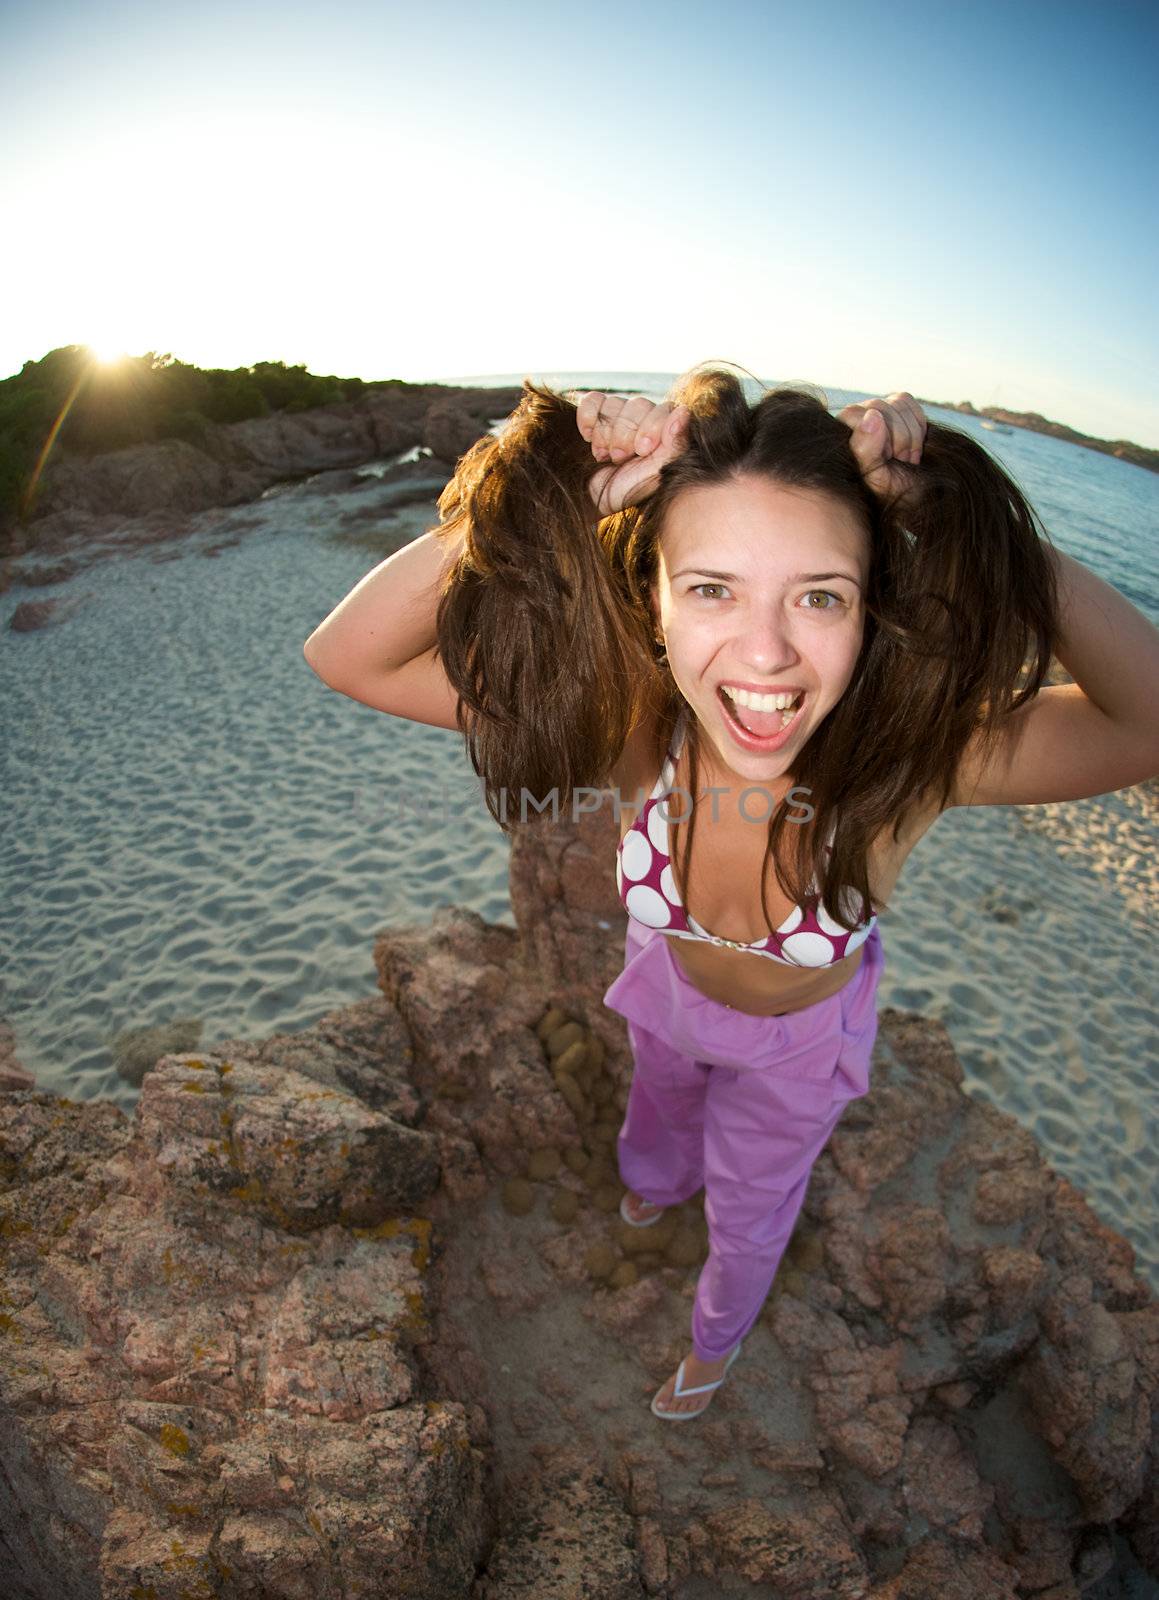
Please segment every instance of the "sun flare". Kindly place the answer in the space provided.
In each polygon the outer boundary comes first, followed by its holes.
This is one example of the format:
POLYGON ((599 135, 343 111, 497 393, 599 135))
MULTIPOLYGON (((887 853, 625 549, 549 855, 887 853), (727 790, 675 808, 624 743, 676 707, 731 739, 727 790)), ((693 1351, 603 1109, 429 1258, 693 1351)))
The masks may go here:
POLYGON ((123 359, 127 353, 124 346, 110 341, 89 341, 87 348, 91 351, 95 360, 101 365, 105 366, 113 364, 123 359))

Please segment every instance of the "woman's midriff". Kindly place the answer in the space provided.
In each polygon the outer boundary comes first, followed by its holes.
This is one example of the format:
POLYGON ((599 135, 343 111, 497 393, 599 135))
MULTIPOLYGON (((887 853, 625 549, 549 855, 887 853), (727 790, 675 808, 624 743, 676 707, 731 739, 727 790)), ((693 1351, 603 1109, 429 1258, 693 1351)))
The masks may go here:
MULTIPOLYGON (((748 950, 733 950, 698 939, 679 939, 661 933, 680 974, 708 999, 753 1016, 780 1016, 812 1006, 843 989, 860 968, 864 944, 835 965, 801 969, 748 950)), ((730 906, 731 919, 711 905, 713 887, 728 882, 759 882, 766 837, 752 838, 752 829, 746 830, 741 856, 728 848, 728 831, 717 826, 716 848, 709 846, 712 862, 703 856, 692 889, 705 906, 700 918, 708 927, 747 942, 759 938, 763 922, 756 892, 747 916, 730 906)), ((886 828, 869 849, 869 885, 873 906, 885 907, 910 851, 939 814, 937 805, 918 805, 895 840, 886 828)), ((789 915, 788 898, 769 905, 773 927, 789 915)), ((627 834, 637 813, 625 805, 620 820, 620 838, 627 834)), ((628 792, 651 791, 656 777, 648 782, 646 772, 628 792)), ((732 829, 732 844, 739 840, 732 829)))
POLYGON ((803 970, 772 962, 772 958, 751 952, 722 950, 719 946, 664 935, 671 953, 690 983, 709 999, 732 1009, 762 1016, 782 1015, 804 1009, 830 997, 852 980, 860 965, 864 951, 864 943, 851 955, 827 968, 803 970), (754 985, 739 968, 741 963, 777 965, 776 993, 771 996, 767 986, 754 985), (726 962, 731 970, 723 970, 726 962))
MULTIPOLYGON (((858 972, 865 946, 830 967, 810 969, 786 965, 766 955, 664 934, 664 938, 680 973, 705 997, 734 1010, 762 1016, 778 1016, 805 1009, 839 992, 858 972)), ((713 898, 719 902, 721 884, 740 882, 759 884, 767 837, 763 829, 728 827, 728 808, 723 806, 712 836, 699 834, 699 865, 694 864, 693 900, 704 908, 699 914, 706 926, 746 942, 759 938, 764 921, 755 892, 751 908, 714 909, 713 898)), ((868 865, 872 904, 885 907, 910 851, 940 813, 937 804, 922 804, 914 808, 896 841, 888 828, 872 843, 868 865)), ((651 792, 657 778, 640 765, 624 787, 629 794, 651 792)), ((620 813, 620 832, 623 839, 638 814, 629 802, 620 813)), ((778 926, 791 909, 782 895, 783 904, 770 903, 771 926, 778 926)), ((674 845, 682 824, 675 820, 669 839, 674 845)))
MULTIPOLYGON (((807 1008, 835 994, 853 978, 860 966, 864 945, 839 962, 824 968, 801 968, 755 952, 731 949, 705 941, 662 935, 681 974, 705 997, 734 1010, 760 1016, 779 1016, 807 1008)), ((767 835, 764 830, 728 828, 723 806, 714 837, 699 832, 700 866, 692 887, 700 902, 706 897, 703 891, 730 881, 759 882, 767 835)), ((755 906, 739 916, 734 905, 727 935, 749 942, 760 938, 761 919, 755 906), (742 920, 752 924, 747 932, 739 929, 742 920)), ((627 805, 621 815, 621 838, 626 836, 637 813, 627 805)), ((786 901, 770 908, 775 914, 773 927, 784 921, 790 909, 786 901)), ((720 915, 710 903, 704 916, 720 915)), ((679 836, 680 823, 676 823, 669 838, 679 836)))

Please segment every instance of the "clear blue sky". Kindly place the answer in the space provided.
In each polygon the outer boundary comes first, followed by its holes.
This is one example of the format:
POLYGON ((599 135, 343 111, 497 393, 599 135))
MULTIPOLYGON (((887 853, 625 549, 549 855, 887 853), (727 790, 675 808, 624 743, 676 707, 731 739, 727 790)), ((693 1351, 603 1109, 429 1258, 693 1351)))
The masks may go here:
POLYGON ((678 370, 711 356, 734 360, 770 378, 1038 410, 1090 432, 1159 446, 1155 92, 1159 7, 1140 4, 1007 3, 686 5, 358 4, 100 5, 41 0, 0 10, 0 204, 8 224, 0 376, 67 341, 166 351, 199 364, 239 365, 275 358, 366 377, 561 370, 678 370))

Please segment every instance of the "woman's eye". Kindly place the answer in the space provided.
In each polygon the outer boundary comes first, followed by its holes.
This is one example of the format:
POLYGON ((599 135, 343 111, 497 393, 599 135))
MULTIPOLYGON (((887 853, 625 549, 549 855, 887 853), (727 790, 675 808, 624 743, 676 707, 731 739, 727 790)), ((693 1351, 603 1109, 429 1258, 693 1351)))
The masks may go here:
POLYGON ((825 610, 835 609, 841 602, 841 597, 830 591, 811 591, 805 598, 810 601, 819 596, 833 603, 832 604, 820 605, 808 605, 806 609, 825 610))
MULTIPOLYGON (((715 589, 722 593, 726 592, 723 585, 716 583, 707 582, 694 586, 690 592, 697 593, 707 589, 715 589)), ((706 598, 715 598, 715 596, 709 596, 706 598)))

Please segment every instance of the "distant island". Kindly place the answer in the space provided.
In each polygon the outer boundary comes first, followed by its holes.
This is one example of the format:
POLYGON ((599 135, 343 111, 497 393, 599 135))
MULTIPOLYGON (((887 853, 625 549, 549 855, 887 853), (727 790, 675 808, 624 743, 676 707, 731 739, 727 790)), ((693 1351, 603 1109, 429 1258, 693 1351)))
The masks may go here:
POLYGON ((969 400, 957 403, 920 399, 920 403, 1000 422, 1057 438, 1131 462, 1153 472, 1159 471, 1159 451, 1124 440, 1109 441, 1085 435, 1065 425, 1045 418, 1037 413, 1018 413, 994 405, 978 409, 969 400))

